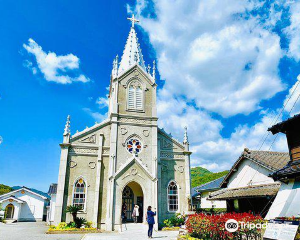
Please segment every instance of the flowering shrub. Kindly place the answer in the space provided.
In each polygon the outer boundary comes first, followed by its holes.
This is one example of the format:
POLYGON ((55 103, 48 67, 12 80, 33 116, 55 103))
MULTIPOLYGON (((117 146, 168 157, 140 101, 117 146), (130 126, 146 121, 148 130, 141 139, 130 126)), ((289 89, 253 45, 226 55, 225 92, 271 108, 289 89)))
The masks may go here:
POLYGON ((230 219, 234 219, 239 222, 249 223, 253 223, 255 224, 260 223, 264 223, 264 220, 259 216, 254 215, 249 213, 230 213, 215 215, 210 215, 201 213, 199 214, 195 214, 190 216, 186 222, 186 228, 191 236, 202 239, 218 240, 237 239, 261 239, 261 229, 254 228, 254 229, 243 228, 239 228, 236 232, 231 233, 225 229, 225 225, 226 221, 230 219))
POLYGON ((185 216, 179 213, 178 213, 172 217, 168 219, 164 220, 164 225, 165 227, 169 227, 170 229, 170 227, 179 226, 183 225, 185 221, 185 216))
POLYGON ((78 224, 73 222, 69 222, 68 225, 66 222, 62 222, 60 223, 56 226, 52 225, 49 227, 49 231, 56 231, 67 230, 82 229, 87 229, 91 230, 92 229, 97 229, 92 227, 92 222, 86 222, 86 221, 84 218, 82 221, 84 220, 85 224, 82 224, 81 227, 78 227, 78 224))

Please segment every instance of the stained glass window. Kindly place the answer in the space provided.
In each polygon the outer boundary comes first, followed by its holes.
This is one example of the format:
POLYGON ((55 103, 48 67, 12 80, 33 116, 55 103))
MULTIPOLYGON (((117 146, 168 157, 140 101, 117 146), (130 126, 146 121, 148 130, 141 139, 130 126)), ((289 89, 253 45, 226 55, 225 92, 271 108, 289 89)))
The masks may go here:
POLYGON ((128 140, 126 144, 126 147, 129 153, 134 154, 139 154, 142 150, 142 144, 139 139, 134 138, 132 138, 128 140))
POLYGON ((75 182, 74 188, 73 201, 73 205, 76 206, 80 206, 82 209, 83 210, 85 209, 86 197, 86 185, 85 181, 81 178, 75 182))
POLYGON ((178 209, 178 189, 177 184, 173 181, 171 181, 168 186, 168 210, 171 212, 176 212, 178 209))

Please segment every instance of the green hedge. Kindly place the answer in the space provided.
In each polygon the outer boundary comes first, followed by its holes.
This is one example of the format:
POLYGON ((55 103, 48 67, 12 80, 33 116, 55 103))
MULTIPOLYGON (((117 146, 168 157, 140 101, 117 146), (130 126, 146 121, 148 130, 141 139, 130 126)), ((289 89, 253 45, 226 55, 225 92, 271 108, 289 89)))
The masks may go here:
POLYGON ((199 213, 223 213, 227 212, 227 209, 225 208, 200 208, 196 209, 196 212, 199 213))

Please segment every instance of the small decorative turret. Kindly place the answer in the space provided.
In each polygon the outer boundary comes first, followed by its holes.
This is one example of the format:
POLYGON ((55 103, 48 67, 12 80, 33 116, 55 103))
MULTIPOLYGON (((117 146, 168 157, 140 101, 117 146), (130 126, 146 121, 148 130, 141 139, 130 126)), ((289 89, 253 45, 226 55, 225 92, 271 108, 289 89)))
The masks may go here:
POLYGON ((183 143, 184 147, 185 145, 185 150, 188 151, 189 151, 189 144, 187 131, 187 127, 183 128, 185 129, 183 143))
POLYGON ((117 77, 118 73, 118 54, 115 59, 113 61, 113 65, 112 76, 113 78, 117 77))
POLYGON ((68 115, 64 131, 63 138, 63 143, 69 143, 70 141, 70 115, 68 115))
POLYGON ((150 76, 150 71, 151 69, 150 64, 148 64, 147 68, 147 72, 150 76))
POLYGON ((153 70, 152 75, 154 82, 155 80, 156 71, 155 73, 156 68, 156 64, 154 59, 153 64, 153 70))

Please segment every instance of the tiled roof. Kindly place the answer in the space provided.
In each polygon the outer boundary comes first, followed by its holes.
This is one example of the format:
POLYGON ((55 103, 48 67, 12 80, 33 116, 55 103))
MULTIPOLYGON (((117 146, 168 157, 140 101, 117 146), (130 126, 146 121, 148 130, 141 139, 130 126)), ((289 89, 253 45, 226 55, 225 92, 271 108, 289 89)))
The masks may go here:
POLYGON ((196 187, 192 189, 192 193, 193 197, 198 196, 200 192, 212 190, 212 191, 220 189, 220 185, 224 179, 226 177, 224 176, 220 178, 219 178, 204 184, 196 187), (194 192, 194 196, 193 194, 194 192))
POLYGON ((286 165, 290 160, 290 158, 289 153, 285 152, 281 152, 261 151, 253 150, 249 150, 243 152, 244 157, 248 158, 252 160, 256 160, 257 161, 266 167, 269 168, 274 171, 280 169, 286 165))
POLYGON ((284 180, 286 178, 291 178, 296 176, 300 176, 300 160, 292 162, 291 162, 287 165, 281 169, 275 172, 271 175, 274 179, 275 180, 284 180))
POLYGON ((257 197, 261 197, 272 196, 276 195, 280 187, 280 183, 271 183, 273 184, 255 185, 246 187, 238 188, 234 188, 232 189, 228 188, 217 191, 210 194, 208 200, 218 200, 237 199, 242 198, 257 197))
POLYGON ((18 190, 22 188, 25 188, 35 193, 45 197, 49 199, 50 198, 48 194, 38 190, 32 188, 28 188, 24 186, 23 187, 21 186, 15 186, 11 188, 14 190, 18 190))
POLYGON ((241 161, 245 159, 248 159, 268 169, 273 172, 278 170, 284 167, 290 160, 290 158, 289 153, 285 152, 260 151, 256 150, 250 150, 246 148, 245 148, 243 152, 240 156, 224 179, 220 187, 224 187, 225 182, 232 174, 237 168, 241 161))
POLYGON ((57 184, 56 183, 52 183, 49 188, 48 193, 48 195, 55 194, 57 193, 57 184))

